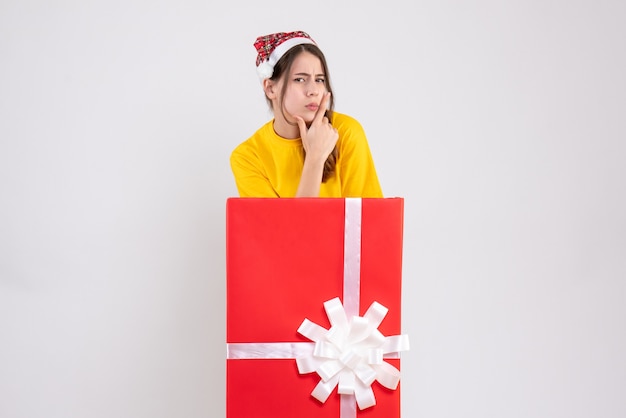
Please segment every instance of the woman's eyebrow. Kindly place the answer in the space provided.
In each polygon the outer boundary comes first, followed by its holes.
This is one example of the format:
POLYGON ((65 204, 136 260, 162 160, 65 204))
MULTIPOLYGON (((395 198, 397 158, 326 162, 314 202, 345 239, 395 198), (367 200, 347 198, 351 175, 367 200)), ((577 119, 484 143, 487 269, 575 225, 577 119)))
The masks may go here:
MULTIPOLYGON (((295 73, 294 76, 311 76, 312 74, 301 72, 299 73, 295 73)), ((315 74, 316 77, 323 77, 326 75, 323 73, 318 73, 320 74, 315 74)))

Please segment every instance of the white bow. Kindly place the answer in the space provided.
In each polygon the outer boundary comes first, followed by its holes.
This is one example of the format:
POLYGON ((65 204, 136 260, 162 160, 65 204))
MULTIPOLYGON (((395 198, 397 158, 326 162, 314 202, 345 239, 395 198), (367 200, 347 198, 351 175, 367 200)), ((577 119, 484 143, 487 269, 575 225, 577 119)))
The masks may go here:
POLYGON ((300 374, 316 372, 320 376, 321 380, 312 392, 312 396, 324 404, 336 386, 340 395, 354 395, 360 410, 376 405, 376 401, 371 385, 376 380, 385 387, 392 390, 396 389, 400 379, 400 371, 383 359, 383 355, 397 353, 410 349, 408 335, 399 335, 386 337, 377 329, 389 310, 377 302, 373 302, 363 317, 353 316, 350 321, 340 300, 337 296, 323 304, 331 325, 329 330, 305 318, 297 332, 316 343, 313 353, 296 359, 297 366, 300 374))

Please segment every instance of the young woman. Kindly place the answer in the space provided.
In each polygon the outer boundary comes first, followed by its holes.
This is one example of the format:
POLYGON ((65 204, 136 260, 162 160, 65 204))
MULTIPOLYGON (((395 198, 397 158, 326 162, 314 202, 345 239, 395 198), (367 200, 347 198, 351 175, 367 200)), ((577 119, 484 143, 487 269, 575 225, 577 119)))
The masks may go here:
POLYGON ((230 162, 240 197, 383 197, 365 133, 359 122, 350 116, 333 111, 333 99, 329 73, 325 57, 314 41, 304 31, 284 32, 258 37, 254 45, 257 51, 257 72, 261 80, 267 101, 275 116, 248 139, 236 147, 231 155, 230 162))

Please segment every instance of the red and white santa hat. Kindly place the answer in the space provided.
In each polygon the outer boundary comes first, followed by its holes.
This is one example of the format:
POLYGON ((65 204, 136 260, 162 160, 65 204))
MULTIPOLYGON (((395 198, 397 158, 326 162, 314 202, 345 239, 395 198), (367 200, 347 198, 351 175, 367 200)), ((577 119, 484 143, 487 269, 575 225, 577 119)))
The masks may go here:
POLYGON ((302 31, 296 31, 292 32, 282 32, 261 36, 256 39, 254 46, 258 52, 256 60, 257 73, 261 81, 269 78, 273 75, 274 67, 278 61, 288 50, 297 45, 302 44, 316 44, 312 38, 306 33, 302 31))

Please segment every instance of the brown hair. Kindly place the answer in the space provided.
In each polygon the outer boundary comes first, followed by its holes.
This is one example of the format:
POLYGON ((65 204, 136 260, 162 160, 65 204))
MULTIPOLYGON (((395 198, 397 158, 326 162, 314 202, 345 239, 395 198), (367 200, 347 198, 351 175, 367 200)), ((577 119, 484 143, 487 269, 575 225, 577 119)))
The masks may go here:
MULTIPOLYGON (((324 55, 317 45, 311 44, 301 44, 292 48, 283 55, 278 61, 274 67, 273 76, 269 79, 276 82, 282 78, 285 74, 289 74, 293 63, 296 57, 303 52, 308 52, 314 55, 320 60, 325 76, 325 83, 327 91, 331 92, 330 102, 326 111, 326 116, 332 125, 332 118, 334 106, 334 96, 331 85, 327 62, 324 55)), ((325 161, 323 172, 322 182, 326 182, 335 172, 338 153, 336 145, 325 161)), ((280 103, 282 103, 286 92, 287 83, 284 83, 280 92, 280 103)), ((271 100, 266 95, 266 99, 271 109, 272 105, 271 100)), ((284 116, 284 110, 281 105, 281 111, 284 116)))

